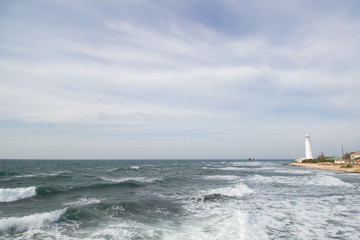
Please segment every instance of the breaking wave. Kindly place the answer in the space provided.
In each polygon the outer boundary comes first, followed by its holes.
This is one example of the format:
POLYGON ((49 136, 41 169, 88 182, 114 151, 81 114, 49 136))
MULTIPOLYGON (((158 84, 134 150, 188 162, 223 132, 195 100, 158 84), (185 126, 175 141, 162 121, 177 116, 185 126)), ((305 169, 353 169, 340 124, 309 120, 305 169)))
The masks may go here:
POLYGON ((30 198, 36 195, 36 187, 34 186, 30 186, 32 187, 16 188, 4 188, 0 189, 0 202, 12 202, 27 198, 30 198))
POLYGON ((254 193, 255 192, 246 185, 242 183, 238 183, 230 187, 214 189, 208 191, 208 194, 220 194, 224 196, 235 197, 242 197, 245 195, 254 193))
POLYGON ((68 192, 88 190, 91 189, 100 189, 116 187, 125 187, 130 188, 137 187, 141 187, 143 183, 151 182, 156 180, 152 179, 143 179, 137 179, 138 181, 130 179, 116 180, 107 180, 111 182, 111 183, 96 184, 84 186, 80 186, 68 188, 63 187, 49 186, 43 186, 35 187, 35 186, 19 188, 0 188, 0 203, 11 202, 19 201, 20 200, 37 196, 44 197, 68 192))
POLYGON ((215 201, 223 199, 234 198, 239 198, 249 194, 251 194, 255 192, 246 185, 242 183, 238 183, 230 187, 213 189, 201 192, 201 194, 204 196, 197 199, 199 200, 208 201, 215 201))
POLYGON ((64 209, 42 213, 38 213, 31 215, 21 217, 17 217, 1 218, 0 221, 0 232, 12 231, 19 232, 24 231, 30 229, 39 228, 46 224, 53 223, 51 222, 56 222, 60 217, 62 215, 66 212, 67 208, 64 209))

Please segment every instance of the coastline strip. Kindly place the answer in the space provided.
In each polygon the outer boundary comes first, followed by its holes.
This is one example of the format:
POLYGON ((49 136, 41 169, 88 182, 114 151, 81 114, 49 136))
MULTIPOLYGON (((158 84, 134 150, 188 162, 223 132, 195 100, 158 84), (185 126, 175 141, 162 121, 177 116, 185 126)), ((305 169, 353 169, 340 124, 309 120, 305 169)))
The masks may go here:
POLYGON ((339 171, 343 172, 356 173, 360 173, 360 165, 351 165, 351 167, 345 167, 348 165, 344 164, 325 163, 298 163, 294 162, 287 165, 293 166, 309 168, 324 170, 339 171))

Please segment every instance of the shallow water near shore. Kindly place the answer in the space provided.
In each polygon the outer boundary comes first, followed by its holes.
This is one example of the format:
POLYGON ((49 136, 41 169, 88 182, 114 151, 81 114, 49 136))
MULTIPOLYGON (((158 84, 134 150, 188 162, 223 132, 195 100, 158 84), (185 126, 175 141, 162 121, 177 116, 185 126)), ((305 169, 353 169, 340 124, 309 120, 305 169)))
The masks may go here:
POLYGON ((338 174, 334 172, 288 166, 281 164, 292 162, 285 160, 262 160, 256 161, 230 160, 100 160, 0 160, 0 239, 360 239, 360 227, 358 223, 360 216, 360 174, 338 174))

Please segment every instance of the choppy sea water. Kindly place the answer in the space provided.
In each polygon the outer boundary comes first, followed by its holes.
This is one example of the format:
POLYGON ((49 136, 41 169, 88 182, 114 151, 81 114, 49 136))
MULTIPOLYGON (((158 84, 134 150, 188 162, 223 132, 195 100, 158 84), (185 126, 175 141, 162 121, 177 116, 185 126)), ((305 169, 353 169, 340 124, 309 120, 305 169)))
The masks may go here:
POLYGON ((300 168, 282 165, 291 161, 279 160, 240 161, 216 160, 134 160, 130 161, 96 160, 0 160, 0 239, 190 239, 360 239, 360 174, 341 174, 334 172, 300 168))

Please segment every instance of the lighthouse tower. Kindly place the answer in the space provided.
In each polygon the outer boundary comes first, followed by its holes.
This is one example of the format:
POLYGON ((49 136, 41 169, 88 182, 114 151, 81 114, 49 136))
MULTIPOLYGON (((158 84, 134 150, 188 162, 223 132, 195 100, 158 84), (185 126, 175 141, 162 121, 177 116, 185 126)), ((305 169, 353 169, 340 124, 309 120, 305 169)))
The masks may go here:
POLYGON ((307 133, 305 136, 305 159, 313 159, 312 151, 310 141, 310 137, 307 133))

